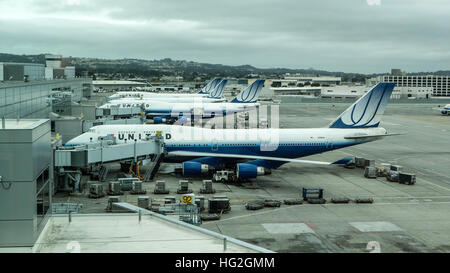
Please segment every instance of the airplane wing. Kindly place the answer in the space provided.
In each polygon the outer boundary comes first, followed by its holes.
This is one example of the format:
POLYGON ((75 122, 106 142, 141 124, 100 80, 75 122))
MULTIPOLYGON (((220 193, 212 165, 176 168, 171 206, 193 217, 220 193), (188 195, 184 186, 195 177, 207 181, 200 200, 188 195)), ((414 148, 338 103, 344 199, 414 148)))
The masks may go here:
POLYGON ((347 157, 338 161, 334 162, 313 161, 309 160, 303 160, 286 158, 262 156, 248 155, 232 154, 216 153, 194 152, 188 151, 174 151, 166 153, 169 156, 187 156, 210 157, 228 158, 243 159, 251 159, 255 160, 259 159, 264 160, 284 162, 289 162, 306 164, 325 165, 334 165, 332 164, 338 165, 345 164, 352 160, 352 157, 347 157))

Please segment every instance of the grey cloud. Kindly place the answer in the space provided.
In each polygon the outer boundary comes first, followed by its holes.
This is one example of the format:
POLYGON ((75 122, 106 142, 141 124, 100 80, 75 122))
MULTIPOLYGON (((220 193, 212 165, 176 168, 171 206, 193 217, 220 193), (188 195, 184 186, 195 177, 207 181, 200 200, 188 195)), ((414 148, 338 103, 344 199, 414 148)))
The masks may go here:
POLYGON ((163 1, 108 1, 104 0, 94 1, 72 0, 70 6, 66 0, 28 0, 22 4, 36 17, 31 24, 28 20, 10 18, 13 14, 5 19, 0 18, 1 52, 28 53, 53 52, 67 55, 112 58, 135 57, 150 59, 167 57, 205 62, 236 65, 249 64, 261 67, 279 67, 302 68, 309 67, 338 71, 370 73, 387 71, 392 67, 400 67, 408 71, 449 69, 450 57, 448 47, 450 35, 447 25, 450 6, 447 1, 439 0, 429 1, 381 0, 381 6, 369 6, 365 0, 279 1, 183 1, 179 0, 163 1))

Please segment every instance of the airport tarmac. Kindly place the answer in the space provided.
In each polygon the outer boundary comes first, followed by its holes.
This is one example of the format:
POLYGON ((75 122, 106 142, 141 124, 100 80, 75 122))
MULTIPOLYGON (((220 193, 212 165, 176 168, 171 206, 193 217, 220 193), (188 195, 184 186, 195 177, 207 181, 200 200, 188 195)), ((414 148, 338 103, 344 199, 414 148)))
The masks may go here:
MULTIPOLYGON (((203 222, 202 227, 217 232, 278 252, 368 252, 372 250, 384 252, 450 252, 450 142, 450 118, 432 110, 437 105, 410 103, 393 103, 388 105, 381 124, 390 133, 403 133, 374 142, 303 158, 324 161, 334 161, 349 155, 374 159, 377 164, 388 163, 402 165, 405 171, 417 174, 417 184, 405 185, 388 181, 384 178, 368 179, 363 176, 364 169, 346 169, 338 166, 320 167, 289 163, 273 171, 271 175, 259 177, 251 182, 237 185, 214 183, 215 195, 225 195, 231 199, 231 212, 223 215, 220 220, 203 222), (334 197, 346 197, 350 198, 369 197, 374 199, 374 204, 308 204, 289 206, 284 204, 277 208, 266 208, 255 211, 246 210, 244 206, 247 201, 258 199, 275 199, 300 198, 302 187, 320 187, 324 189, 324 198, 328 200, 334 197)), ((280 108, 280 128, 301 128, 324 127, 352 103, 281 103, 280 108)), ((80 196, 69 196, 59 193, 53 198, 53 202, 83 203, 83 213, 104 212, 108 198, 90 199, 80 196)), ((175 193, 180 178, 174 174, 159 173, 154 180, 165 180, 172 196, 181 197, 175 193)), ((198 195, 203 178, 190 179, 189 187, 198 195)), ((152 194, 155 182, 148 182, 143 185, 151 198, 163 198, 152 194)), ((137 204, 137 196, 126 194, 121 201, 137 204)), ((119 169, 115 164, 108 175, 113 179, 119 169)), ((169 164, 163 164, 161 169, 168 168, 169 164)), ((213 194, 200 194, 208 198, 213 194)))

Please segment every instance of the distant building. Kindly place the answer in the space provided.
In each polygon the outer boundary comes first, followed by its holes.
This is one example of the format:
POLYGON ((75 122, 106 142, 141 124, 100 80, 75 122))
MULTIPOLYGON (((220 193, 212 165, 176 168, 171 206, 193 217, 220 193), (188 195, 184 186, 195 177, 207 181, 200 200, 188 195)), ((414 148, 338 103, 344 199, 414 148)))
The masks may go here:
POLYGON ((338 98, 336 99, 344 98, 342 99, 349 98, 357 98, 361 96, 370 90, 370 87, 366 86, 357 85, 353 86, 340 85, 338 86, 322 87, 321 94, 321 98, 338 98))
POLYGON ((285 80, 294 80, 300 83, 306 84, 307 83, 312 84, 314 83, 322 85, 340 85, 341 83, 341 77, 321 76, 312 77, 308 76, 293 75, 289 75, 284 77, 285 80))
POLYGON ((147 85, 146 83, 133 81, 117 80, 95 80, 91 83, 93 84, 94 91, 106 91, 110 92, 115 91, 122 91, 133 90, 133 88, 140 87, 146 87, 147 85))
POLYGON ((366 84, 371 85, 375 84, 379 82, 392 82, 396 84, 396 87, 421 88, 424 90, 428 90, 432 87, 432 96, 439 97, 450 97, 450 76, 435 76, 431 75, 425 76, 399 76, 387 75, 385 76, 380 76, 366 80, 366 84))
POLYGON ((18 63, 0 62, 0 81, 22 81, 27 80, 31 81, 36 80, 43 80, 45 75, 45 68, 43 64, 25 63, 18 63))
MULTIPOLYGON (((365 86, 361 85, 349 86, 339 85, 341 86, 322 87, 321 94, 321 98, 332 98, 341 99, 358 98, 360 97, 370 90, 374 86, 365 86)), ((429 87, 407 87, 395 86, 390 99, 405 99, 409 98, 424 99, 430 98, 433 91, 433 89, 429 87)))
POLYGON ((173 81, 183 81, 183 77, 181 76, 164 76, 159 79, 162 81, 170 82, 173 81))
POLYGON ((402 72, 401 69, 391 69, 391 75, 394 76, 404 76, 406 75, 405 72, 402 72))
MULTIPOLYGON (((304 85, 303 83, 299 83, 296 79, 266 79, 262 88, 260 96, 262 98, 270 98, 276 96, 292 95, 308 97, 319 97, 322 88, 309 85, 304 85)), ((248 79, 248 84, 252 83, 257 79, 248 79)))
POLYGON ((70 63, 69 62, 67 58, 64 58, 60 55, 45 55, 46 61, 45 74, 45 78, 48 79, 62 79, 75 78, 75 67, 73 66, 66 66, 70 63))

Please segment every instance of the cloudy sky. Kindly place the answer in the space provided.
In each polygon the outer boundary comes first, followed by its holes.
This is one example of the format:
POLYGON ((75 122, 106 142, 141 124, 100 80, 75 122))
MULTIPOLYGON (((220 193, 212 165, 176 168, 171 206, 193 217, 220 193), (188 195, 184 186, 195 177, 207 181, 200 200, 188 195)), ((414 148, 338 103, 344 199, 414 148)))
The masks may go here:
POLYGON ((393 68, 400 68, 409 72, 450 70, 450 2, 446 0, 261 0, 228 0, 224 1, 206 0, 157 0, 0 0, 0 52, 19 54, 58 53, 66 56, 112 58, 132 58, 155 59, 168 58, 234 65, 249 64, 258 67, 314 68, 335 71, 369 73, 386 72, 393 68))

